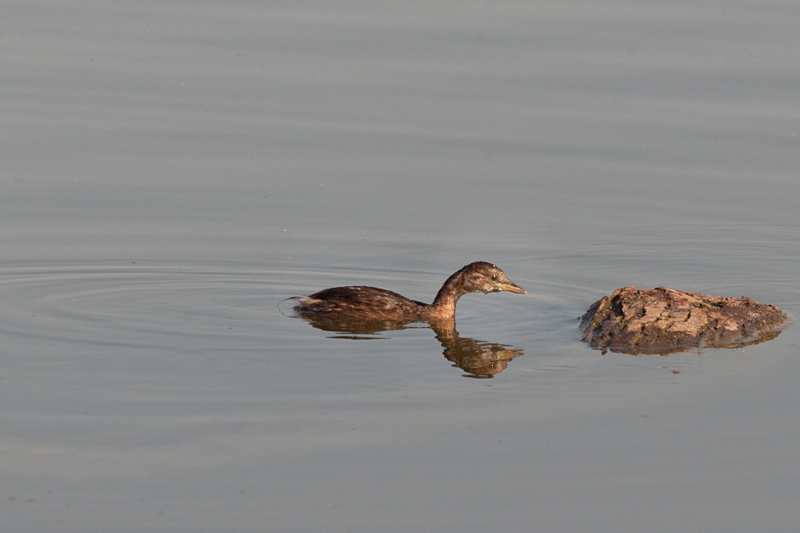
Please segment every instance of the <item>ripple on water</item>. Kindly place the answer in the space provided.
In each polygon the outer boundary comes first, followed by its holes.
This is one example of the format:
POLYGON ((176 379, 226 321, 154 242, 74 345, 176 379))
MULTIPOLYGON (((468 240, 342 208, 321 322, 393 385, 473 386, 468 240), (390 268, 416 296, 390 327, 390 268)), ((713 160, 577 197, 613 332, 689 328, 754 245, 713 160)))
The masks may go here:
POLYGON ((237 335, 260 335, 264 327, 255 327, 264 317, 264 291, 280 281, 274 276, 265 277, 263 269, 224 265, 173 264, 169 265, 131 263, 127 264, 63 265, 17 265, 0 268, 0 296, 5 303, 0 312, 0 328, 5 336, 25 343, 48 342, 58 343, 59 347, 92 348, 122 346, 156 347, 184 349, 199 341, 207 342, 237 335))

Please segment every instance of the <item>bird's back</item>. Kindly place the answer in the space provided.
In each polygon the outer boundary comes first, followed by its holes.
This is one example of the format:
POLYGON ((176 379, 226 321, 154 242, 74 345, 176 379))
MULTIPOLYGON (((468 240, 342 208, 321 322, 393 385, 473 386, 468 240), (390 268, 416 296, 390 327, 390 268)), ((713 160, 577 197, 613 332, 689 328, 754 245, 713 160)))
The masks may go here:
POLYGON ((296 310, 302 314, 315 314, 320 313, 341 315, 369 319, 395 320, 416 319, 424 319, 428 306, 422 302, 414 301, 392 291, 366 286, 347 286, 326 289, 311 295, 299 298, 300 302, 296 310))

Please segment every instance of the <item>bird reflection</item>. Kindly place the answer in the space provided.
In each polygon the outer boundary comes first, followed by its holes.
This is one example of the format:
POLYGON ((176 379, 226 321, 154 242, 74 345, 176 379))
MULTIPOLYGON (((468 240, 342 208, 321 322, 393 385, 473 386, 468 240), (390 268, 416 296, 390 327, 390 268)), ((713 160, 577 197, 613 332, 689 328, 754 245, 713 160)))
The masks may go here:
MULTIPOLYGON (((446 359, 452 362, 454 367, 458 367, 468 373, 464 377, 481 378, 490 378, 506 369, 510 360, 523 355, 523 350, 509 345, 487 342, 460 336, 455 326, 454 318, 427 321, 428 327, 433 330, 437 339, 444 349, 443 354, 446 359)), ((412 322, 355 319, 347 317, 317 316, 300 316, 317 329, 338 333, 335 337, 355 340, 386 339, 375 335, 380 332, 416 328, 427 322, 412 322)))

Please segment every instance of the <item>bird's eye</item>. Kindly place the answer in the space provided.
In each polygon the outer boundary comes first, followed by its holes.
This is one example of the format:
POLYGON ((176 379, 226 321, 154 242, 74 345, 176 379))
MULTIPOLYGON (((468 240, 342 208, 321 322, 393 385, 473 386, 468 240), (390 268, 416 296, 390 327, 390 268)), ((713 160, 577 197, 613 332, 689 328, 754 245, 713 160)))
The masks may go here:
POLYGON ((493 280, 491 281, 497 281, 497 275, 492 275, 491 279, 493 280))

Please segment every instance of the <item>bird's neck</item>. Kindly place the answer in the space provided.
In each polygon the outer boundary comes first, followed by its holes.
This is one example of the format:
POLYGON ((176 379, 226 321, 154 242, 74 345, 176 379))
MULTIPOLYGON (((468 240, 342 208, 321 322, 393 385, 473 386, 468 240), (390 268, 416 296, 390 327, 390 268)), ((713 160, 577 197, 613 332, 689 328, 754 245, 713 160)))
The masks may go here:
POLYGON ((464 289, 464 273, 461 269, 449 277, 438 292, 433 302, 430 306, 431 316, 435 318, 452 318, 455 314, 456 304, 460 297, 467 293, 464 289))

